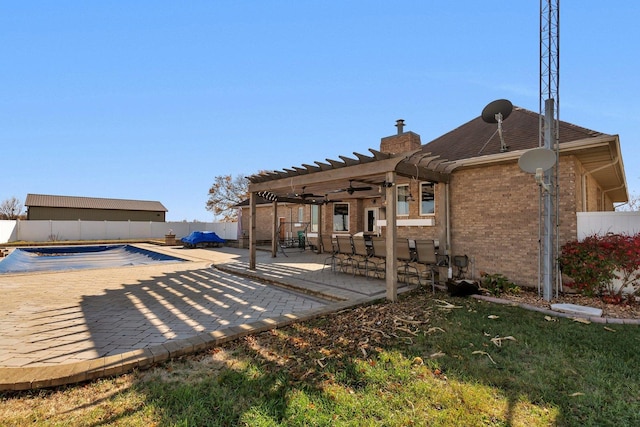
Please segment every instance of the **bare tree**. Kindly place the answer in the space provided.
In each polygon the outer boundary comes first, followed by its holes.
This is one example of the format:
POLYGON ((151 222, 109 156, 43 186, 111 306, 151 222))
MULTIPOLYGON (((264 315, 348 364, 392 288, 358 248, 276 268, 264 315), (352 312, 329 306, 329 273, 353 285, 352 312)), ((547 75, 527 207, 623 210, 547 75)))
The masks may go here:
POLYGON ((640 211, 640 195, 635 193, 631 193, 628 202, 621 205, 616 206, 615 210, 618 211, 640 211))
POLYGON ((209 195, 206 205, 207 210, 213 212, 216 217, 221 217, 225 221, 232 221, 237 219, 237 210, 234 206, 248 198, 248 179, 243 176, 239 175, 234 178, 230 175, 221 175, 215 177, 214 183, 210 188, 208 193, 209 195))
POLYGON ((17 219, 22 214, 23 206, 19 199, 14 196, 10 198, 5 200, 0 203, 0 219, 11 220, 17 219))

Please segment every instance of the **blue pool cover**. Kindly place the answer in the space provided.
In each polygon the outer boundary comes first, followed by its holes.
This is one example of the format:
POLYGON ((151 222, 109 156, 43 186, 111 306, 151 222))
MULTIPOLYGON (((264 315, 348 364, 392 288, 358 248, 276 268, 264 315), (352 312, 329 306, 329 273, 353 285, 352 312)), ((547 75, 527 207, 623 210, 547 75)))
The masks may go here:
POLYGON ((185 261, 182 259, 128 245, 106 245, 102 246, 78 246, 56 247, 24 248, 16 249, 8 256, 0 261, 0 273, 20 273, 25 272, 50 271, 129 266, 151 264, 161 262, 170 262, 185 261))
POLYGON ((201 243, 208 244, 206 243, 217 244, 224 244, 225 240, 219 237, 215 232, 209 231, 193 231, 192 233, 180 240, 188 246, 194 247, 201 243))

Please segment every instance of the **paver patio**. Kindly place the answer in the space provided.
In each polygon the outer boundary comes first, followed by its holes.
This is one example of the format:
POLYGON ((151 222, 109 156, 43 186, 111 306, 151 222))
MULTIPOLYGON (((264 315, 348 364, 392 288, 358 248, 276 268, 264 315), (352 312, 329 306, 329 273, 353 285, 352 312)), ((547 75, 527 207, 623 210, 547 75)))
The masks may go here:
POLYGON ((332 272, 327 268, 322 272, 324 256, 308 252, 273 258, 266 251, 259 254, 257 271, 248 271, 248 251, 230 248, 186 250, 180 247, 139 246, 185 258, 188 262, 117 268, 81 270, 60 272, 6 275, 0 276, 3 302, 0 306, 0 389, 25 389, 85 380, 144 366, 246 334, 329 312, 368 300, 384 297, 385 281, 332 272))

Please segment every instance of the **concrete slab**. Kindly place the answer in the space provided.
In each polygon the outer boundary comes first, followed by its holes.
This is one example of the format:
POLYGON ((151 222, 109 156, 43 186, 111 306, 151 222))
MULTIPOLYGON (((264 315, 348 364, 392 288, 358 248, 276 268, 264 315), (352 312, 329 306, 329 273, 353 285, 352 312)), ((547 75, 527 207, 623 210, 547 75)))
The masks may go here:
POLYGON ((584 306, 573 304, 561 303, 563 304, 551 304, 551 309, 557 311, 579 315, 582 315, 590 317, 601 317, 603 312, 602 309, 597 308, 593 307, 584 306))

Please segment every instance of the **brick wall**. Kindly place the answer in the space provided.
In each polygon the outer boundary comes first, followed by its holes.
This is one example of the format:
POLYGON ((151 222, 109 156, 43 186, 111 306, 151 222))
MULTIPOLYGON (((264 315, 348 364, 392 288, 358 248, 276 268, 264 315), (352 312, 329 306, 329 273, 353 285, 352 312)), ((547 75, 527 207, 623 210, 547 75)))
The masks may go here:
MULTIPOLYGON (((443 245, 446 239, 445 220, 445 197, 444 184, 435 184, 435 215, 420 215, 420 203, 419 199, 420 195, 420 182, 412 180, 409 184, 411 193, 416 200, 409 203, 409 215, 398 215, 396 219, 410 219, 429 218, 434 220, 434 226, 424 226, 398 227, 397 234, 398 238, 425 239, 430 239, 439 240, 443 245)), ((381 212, 381 219, 385 219, 386 214, 384 206, 381 212)), ((381 232, 383 236, 386 228, 382 227, 381 232)))
MULTIPOLYGON (((454 172, 451 181, 451 221, 452 255, 466 254, 473 259, 476 276, 482 272, 503 274, 521 286, 537 287, 538 273, 539 229, 539 188, 534 181, 534 177, 521 171, 515 162, 505 164, 465 169, 454 172)), ((562 158, 560 168, 560 215, 559 238, 560 244, 575 238, 577 234, 576 211, 575 161, 570 158, 562 158)))
POLYGON ((402 153, 416 150, 421 148, 421 144, 420 135, 410 131, 399 134, 382 138, 380 146, 380 151, 386 153, 402 153))
MULTIPOLYGON (((285 232, 289 233, 296 237, 298 230, 304 230, 304 223, 309 224, 311 216, 311 205, 295 204, 288 203, 286 204, 279 204, 277 209, 278 225, 282 219, 285 223, 285 232), (296 226, 295 223, 298 223, 299 218, 298 209, 303 208, 303 217, 302 226, 296 226)), ((272 234, 273 214, 273 208, 270 203, 269 205, 260 205, 256 207, 256 240, 261 241, 271 241, 272 234)), ((243 210, 242 228, 244 236, 249 237, 249 232, 250 216, 249 208, 245 207, 243 210)), ((307 232, 311 232, 310 224, 307 229, 307 232)), ((322 210, 326 209, 323 205, 322 210)))
POLYGON ((538 188, 533 181, 533 177, 519 172, 517 164, 501 166, 480 167, 458 171, 453 174, 451 182, 451 223, 452 255, 467 255, 473 260, 476 277, 482 270, 491 273, 500 273, 517 282, 520 277, 529 282, 532 277, 537 277, 538 205, 538 188))
MULTIPOLYGON (((260 241, 263 240, 271 240, 272 220, 272 205, 260 205, 256 207, 256 240, 260 241)), ((247 207, 242 207, 242 232, 244 237, 248 238, 249 234, 250 218, 250 209, 247 207)))
POLYGON ((322 225, 322 229, 324 233, 332 234, 355 234, 364 230, 364 212, 365 206, 373 206, 371 201, 367 200, 365 205, 365 200, 361 199, 350 199, 339 203, 345 203, 349 205, 349 232, 333 232, 333 203, 330 203, 322 207, 324 219, 322 225))

